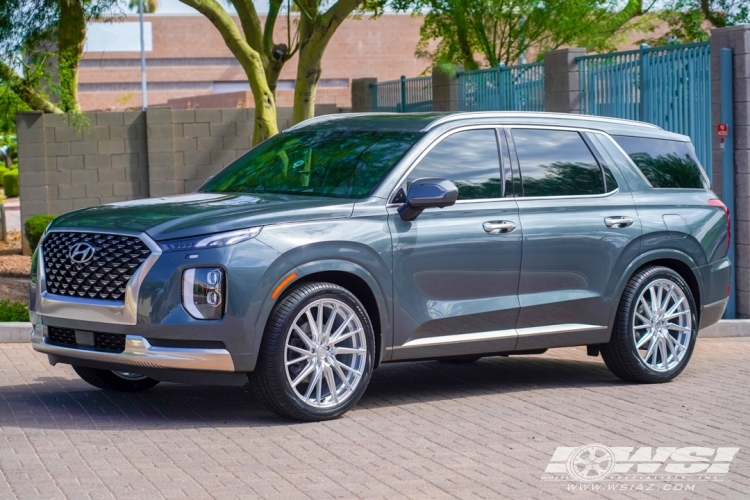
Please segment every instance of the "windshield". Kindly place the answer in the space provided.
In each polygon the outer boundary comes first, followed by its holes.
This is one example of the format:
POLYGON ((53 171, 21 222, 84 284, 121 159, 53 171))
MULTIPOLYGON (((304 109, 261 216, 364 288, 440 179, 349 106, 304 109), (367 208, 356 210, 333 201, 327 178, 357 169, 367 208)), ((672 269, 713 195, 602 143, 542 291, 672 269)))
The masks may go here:
POLYGON ((270 193, 345 198, 365 198, 418 140, 422 135, 417 133, 327 130, 307 131, 303 129, 277 135, 257 146, 231 164, 203 186, 201 192, 224 193, 270 193))

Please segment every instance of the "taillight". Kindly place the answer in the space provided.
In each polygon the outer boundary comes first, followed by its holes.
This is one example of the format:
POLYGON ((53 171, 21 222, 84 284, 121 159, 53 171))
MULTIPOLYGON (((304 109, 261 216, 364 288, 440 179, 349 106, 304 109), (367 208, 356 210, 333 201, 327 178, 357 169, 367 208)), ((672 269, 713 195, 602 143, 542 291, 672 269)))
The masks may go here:
POLYGON ((722 208, 725 214, 726 219, 727 231, 727 252, 729 251, 731 238, 731 231, 730 214, 729 210, 725 204, 721 200, 717 199, 710 199, 708 202, 709 206, 714 206, 722 208))

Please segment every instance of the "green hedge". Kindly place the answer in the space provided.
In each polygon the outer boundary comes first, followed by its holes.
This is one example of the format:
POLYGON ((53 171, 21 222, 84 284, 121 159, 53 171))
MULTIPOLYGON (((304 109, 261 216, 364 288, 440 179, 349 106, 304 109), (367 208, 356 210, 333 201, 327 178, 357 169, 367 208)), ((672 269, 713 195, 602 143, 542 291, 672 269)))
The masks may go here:
POLYGON ((56 216, 51 214, 41 214, 29 218, 24 224, 24 232, 31 248, 32 254, 35 250, 43 233, 50 223, 56 216))
POLYGON ((3 166, 0 166, 0 187, 4 186, 3 185, 3 178, 5 174, 11 172, 11 170, 3 166))
POLYGON ((18 302, 11 302, 9 298, 4 300, 0 300, 0 322, 29 322, 29 313, 26 304, 18 302))
POLYGON ((3 175, 3 185, 6 197, 18 197, 19 195, 18 170, 12 170, 3 175))

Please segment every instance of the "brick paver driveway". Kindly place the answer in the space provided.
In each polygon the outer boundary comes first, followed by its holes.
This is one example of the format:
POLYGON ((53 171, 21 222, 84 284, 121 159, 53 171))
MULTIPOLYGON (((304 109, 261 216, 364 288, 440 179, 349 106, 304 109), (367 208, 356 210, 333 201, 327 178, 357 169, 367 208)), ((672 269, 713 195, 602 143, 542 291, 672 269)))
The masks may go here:
POLYGON ((427 362, 383 366, 375 372, 370 387, 356 408, 339 421, 303 424, 276 419, 246 388, 195 388, 163 384, 141 395, 116 394, 91 389, 66 366, 50 367, 45 358, 22 344, 0 345, 0 498, 243 498, 414 497, 509 498, 589 497, 592 493, 569 490, 584 483, 542 481, 542 476, 556 447, 600 443, 614 447, 740 447, 723 481, 692 481, 694 492, 656 491, 669 482, 603 482, 629 491, 597 492, 610 498, 676 497, 747 498, 750 493, 750 339, 701 339, 690 366, 673 384, 639 386, 620 382, 607 371, 600 358, 587 357, 583 348, 554 350, 542 356, 486 359, 471 365, 458 366, 427 362))

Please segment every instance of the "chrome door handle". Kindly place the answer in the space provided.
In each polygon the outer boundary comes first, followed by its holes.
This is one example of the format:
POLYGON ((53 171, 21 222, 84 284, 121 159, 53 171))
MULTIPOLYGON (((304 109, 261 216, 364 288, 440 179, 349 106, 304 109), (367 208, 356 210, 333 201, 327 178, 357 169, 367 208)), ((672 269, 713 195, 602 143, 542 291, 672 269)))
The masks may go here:
POLYGON ((623 228, 631 226, 633 224, 633 220, 631 218, 623 216, 613 216, 604 218, 604 222, 607 227, 614 228, 623 228))
POLYGON ((489 222, 484 222, 482 226, 485 232, 492 234, 510 233, 516 229, 516 225, 510 221, 487 221, 489 222))

